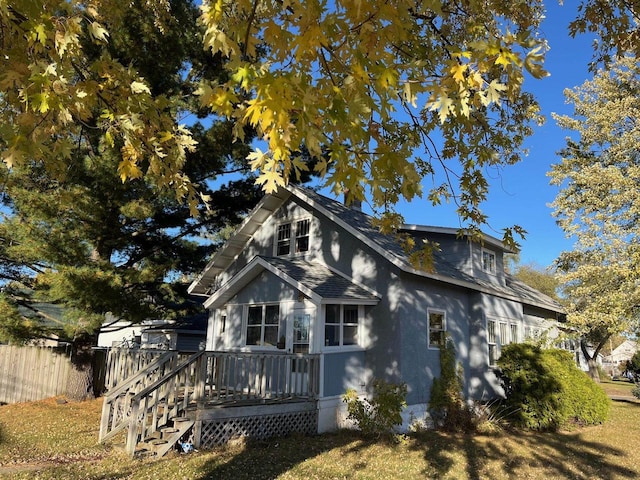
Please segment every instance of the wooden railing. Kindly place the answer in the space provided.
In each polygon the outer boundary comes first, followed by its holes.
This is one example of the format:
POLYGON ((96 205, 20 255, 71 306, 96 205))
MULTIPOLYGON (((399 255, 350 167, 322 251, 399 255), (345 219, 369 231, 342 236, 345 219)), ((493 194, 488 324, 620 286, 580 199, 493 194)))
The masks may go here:
MULTIPOLYGON (((112 389, 142 370, 158 358, 168 352, 165 350, 138 348, 112 347, 107 350, 106 356, 105 377, 104 386, 107 391, 112 389)), ((188 358, 188 354, 177 354, 182 358, 188 358)))
POLYGON ((104 396, 99 437, 100 442, 106 441, 128 426, 131 414, 132 398, 139 392, 171 372, 176 366, 178 356, 177 352, 165 352, 150 363, 111 390, 104 396))
POLYGON ((159 429, 178 417, 184 417, 187 410, 191 407, 219 404, 258 404, 267 401, 279 401, 317 398, 319 390, 319 355, 275 353, 219 352, 200 352, 179 363, 176 352, 169 352, 150 364, 130 379, 120 384, 105 396, 100 429, 100 441, 106 441, 127 427, 126 452, 133 455, 139 441, 148 438, 159 429))
POLYGON ((319 356, 306 354, 227 352, 207 352, 203 359, 201 374, 203 380, 201 384, 202 392, 200 400, 209 403, 219 403, 260 400, 279 400, 291 398, 316 398, 319 392, 319 356))
POLYGON ((134 395, 131 399, 131 410, 125 450, 130 456, 134 455, 136 447, 139 441, 149 438, 162 427, 168 425, 169 419, 173 421, 177 418, 184 418, 186 410, 197 401, 199 377, 200 361, 205 352, 200 352, 195 354, 164 376, 134 395))

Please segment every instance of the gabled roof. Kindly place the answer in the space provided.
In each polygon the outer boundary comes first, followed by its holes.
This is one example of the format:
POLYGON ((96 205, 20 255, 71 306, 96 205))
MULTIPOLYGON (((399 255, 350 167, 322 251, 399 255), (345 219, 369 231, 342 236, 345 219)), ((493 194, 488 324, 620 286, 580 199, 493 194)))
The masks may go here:
POLYGON ((215 292, 204 304, 205 308, 215 308, 225 303, 262 272, 268 271, 318 303, 347 303, 352 302, 360 304, 376 305, 380 299, 380 295, 364 286, 357 284, 340 273, 319 262, 312 262, 301 259, 290 259, 256 256, 236 275, 227 283, 215 292))
MULTIPOLYGON (((434 254, 435 272, 427 272, 412 266, 405 251, 394 236, 381 233, 379 229, 373 225, 372 218, 363 212, 349 207, 340 202, 321 195, 314 191, 291 185, 279 189, 276 193, 265 196, 228 241, 215 255, 204 270, 189 287, 189 293, 200 295, 209 295, 210 288, 218 274, 228 268, 250 241, 252 236, 267 220, 270 216, 292 196, 329 219, 343 228, 397 267, 406 272, 463 288, 467 288, 559 312, 563 311, 561 305, 549 297, 513 279, 508 279, 506 288, 481 281, 457 269, 438 254, 434 254)), ((404 225, 403 230, 407 231, 457 234, 457 230, 451 228, 409 225, 404 225)), ((511 252, 501 241, 485 234, 484 241, 505 252, 511 252)), ((266 263, 275 268, 275 261, 288 262, 279 258, 266 263)), ((208 308, 212 302, 210 298, 204 305, 208 308)), ((279 265, 285 270, 284 263, 279 265)), ((214 295, 218 295, 219 289, 214 295)))

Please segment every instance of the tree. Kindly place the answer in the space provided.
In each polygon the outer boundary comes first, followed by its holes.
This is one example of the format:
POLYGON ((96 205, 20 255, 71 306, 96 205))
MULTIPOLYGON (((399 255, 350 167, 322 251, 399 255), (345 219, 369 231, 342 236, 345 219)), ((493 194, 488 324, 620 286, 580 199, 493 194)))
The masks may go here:
MULTIPOLYGON (((542 120, 536 100, 522 89, 525 76, 542 77, 546 42, 539 28, 545 2, 486 0, 417 2, 402 0, 381 3, 375 0, 305 1, 216 0, 203 2, 204 46, 229 59, 226 78, 207 77, 198 91, 205 106, 234 122, 234 135, 242 139, 246 125, 254 126, 268 143, 269 153, 253 152, 251 165, 260 170, 259 180, 268 192, 305 168, 295 153, 305 147, 335 190, 349 189, 356 198, 371 193, 373 205, 388 214, 380 225, 389 230, 403 221, 390 210, 400 197, 409 200, 424 194, 431 204, 455 200, 461 220, 472 234, 488 220, 480 207, 490 188, 484 174, 486 167, 509 165, 520 160, 523 141, 535 123, 542 120), (428 192, 422 192, 422 179, 434 182, 428 192)), ((194 209, 199 199, 197 189, 182 172, 186 154, 196 143, 161 96, 154 96, 137 68, 109 54, 90 56, 89 43, 102 48, 114 39, 109 33, 125 19, 128 6, 119 2, 89 2, 81 0, 0 1, 0 157, 9 166, 31 161, 45 162, 51 174, 61 174, 71 159, 72 146, 83 140, 89 128, 103 139, 103 147, 122 152, 117 171, 123 179, 149 178, 155 183, 172 189, 194 209)), ((594 30, 603 37, 595 60, 607 60, 609 53, 637 46, 637 4, 623 0, 581 0, 571 34, 594 30)), ((157 28, 168 32, 172 0, 145 2, 157 28)), ((507 243, 521 230, 518 226, 504 230, 507 243)))
MULTIPOLYGON (((0 156, 8 168, 38 161, 46 165, 47 174, 55 178, 62 177, 74 160, 73 153, 79 144, 89 150, 96 136, 101 139, 101 148, 113 150, 121 156, 115 167, 122 179, 136 179, 145 177, 160 186, 171 187, 179 198, 187 200, 194 214, 198 199, 195 187, 182 172, 187 153, 195 148, 195 141, 185 127, 177 122, 177 105, 168 101, 166 96, 153 93, 148 82, 138 71, 142 64, 126 63, 128 56, 122 46, 134 47, 127 38, 115 39, 118 29, 127 27, 127 22, 137 23, 127 2, 93 2, 57 0, 0 2, 0 93, 0 156), (121 63, 111 47, 125 55, 121 63)), ((153 28, 144 33, 157 32, 169 34, 174 27, 195 34, 195 16, 188 23, 176 24, 171 1, 145 2, 148 12, 145 17, 153 16, 153 28)), ((133 2, 133 10, 142 12, 138 2, 133 2)), ((147 56, 157 52, 152 50, 143 53, 147 56)))
POLYGON ((530 263, 526 264, 518 264, 515 268, 514 274, 517 279, 556 300, 559 300, 557 289, 558 289, 558 280, 553 272, 535 263, 530 263))
POLYGON ((575 114, 555 117, 561 127, 579 133, 579 139, 568 138, 566 147, 560 153, 562 161, 552 166, 551 183, 561 188, 553 204, 558 223, 568 236, 576 237, 575 250, 561 253, 556 261, 563 293, 567 301, 568 322, 582 334, 582 350, 589 363, 591 375, 597 378, 595 359, 611 335, 630 331, 637 325, 640 301, 640 192, 637 187, 640 180, 640 153, 638 149, 640 134, 640 67, 634 57, 628 56, 611 65, 611 70, 600 70, 594 78, 573 90, 564 91, 568 101, 574 105, 575 114), (589 344, 593 346, 593 353, 587 350, 589 344))
POLYGON ((579 5, 577 17, 569 26, 569 31, 572 36, 587 32, 596 32, 600 40, 594 43, 594 53, 593 60, 589 67, 595 72, 598 66, 610 64, 614 59, 622 57, 627 53, 632 53, 635 57, 640 58, 640 29, 638 20, 640 20, 640 7, 637 1, 623 0, 582 0, 579 5))
POLYGON ((542 2, 473 1, 469 2, 431 2, 428 6, 411 1, 342 1, 329 4, 317 1, 264 2, 219 0, 204 3, 205 46, 229 58, 227 82, 204 82, 199 93, 215 114, 233 119, 240 139, 245 125, 253 125, 268 142, 268 153, 257 150, 251 156, 253 167, 261 170, 258 180, 268 192, 305 168, 289 157, 304 144, 316 158, 326 149, 330 161, 320 161, 317 167, 337 193, 345 188, 358 199, 369 193, 374 207, 389 213, 381 225, 391 229, 402 220, 389 210, 402 197, 408 201, 422 194, 421 180, 431 176, 435 184, 426 194, 433 205, 453 199, 458 203, 458 214, 471 230, 487 221, 479 206, 487 195, 488 185, 483 172, 488 167, 518 162, 523 140, 531 131, 532 124, 541 121, 537 102, 522 89, 525 72, 539 79, 547 74, 542 67, 546 43, 536 32, 543 17, 542 2))
MULTIPOLYGON (((123 183, 119 169, 127 149, 112 149, 98 126, 100 113, 98 105, 89 104, 63 168, 58 170, 50 163, 33 160, 2 166, 4 219, 0 225, 0 276, 4 285, 0 299, 0 335, 18 342, 54 336, 71 343, 76 375, 69 382, 69 397, 79 399, 91 394, 90 347, 95 344, 107 312, 135 323, 148 318, 168 318, 188 314, 189 308, 182 278, 200 270, 215 246, 213 242, 195 242, 194 237, 211 236, 228 225, 237 224, 245 213, 257 203, 260 193, 252 178, 246 176, 215 188, 210 181, 229 170, 248 172, 246 145, 232 142, 231 124, 224 121, 208 122, 208 128, 198 123, 188 130, 188 135, 202 146, 198 151, 186 152, 181 172, 209 203, 182 203, 171 190, 160 188, 153 176, 139 177, 123 183), (63 319, 46 317, 32 305, 40 302, 56 304, 63 313, 63 319)), ((144 76, 149 103, 162 103, 167 112, 200 112, 191 93, 199 78, 223 73, 218 60, 203 52, 196 24, 198 9, 190 0, 175 0, 163 15, 164 31, 158 27, 156 12, 148 10, 145 2, 111 2, 114 17, 101 17, 111 32, 109 44, 83 45, 87 64, 109 57, 116 58, 144 76), (152 60, 149 51, 157 54, 152 60)))

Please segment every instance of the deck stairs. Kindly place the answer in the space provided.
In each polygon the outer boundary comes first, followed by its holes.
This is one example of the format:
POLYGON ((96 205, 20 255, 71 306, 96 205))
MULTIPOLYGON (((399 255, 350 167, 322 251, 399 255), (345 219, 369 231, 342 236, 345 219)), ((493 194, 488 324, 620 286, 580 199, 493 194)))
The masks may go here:
POLYGON ((227 352, 201 351, 190 356, 171 351, 160 354, 137 370, 127 369, 129 377, 114 379, 113 386, 104 396, 99 438, 100 442, 124 443, 125 452, 132 457, 152 455, 162 457, 181 441, 186 441, 198 448, 221 444, 236 436, 254 436, 259 438, 296 431, 313 432, 317 430, 316 400, 318 396, 320 357, 316 354, 294 354, 275 352, 227 352))
POLYGON ((194 424, 194 413, 196 409, 197 391, 194 379, 197 377, 195 370, 198 358, 205 352, 197 353, 180 363, 176 352, 167 352, 107 393, 104 398, 99 439, 101 443, 124 436, 124 450, 131 456, 153 455, 159 457, 163 456, 175 446, 179 440, 188 438, 194 424))

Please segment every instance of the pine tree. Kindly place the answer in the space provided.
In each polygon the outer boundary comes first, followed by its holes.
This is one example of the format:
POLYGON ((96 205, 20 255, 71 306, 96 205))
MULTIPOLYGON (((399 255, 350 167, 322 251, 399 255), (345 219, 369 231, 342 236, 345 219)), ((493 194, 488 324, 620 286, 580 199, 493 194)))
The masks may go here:
POLYGON ((0 274, 5 283, 0 299, 0 333, 4 338, 20 341, 54 336, 72 345, 72 357, 78 374, 69 379, 69 396, 80 399, 92 395, 91 351, 108 311, 116 317, 136 322, 149 318, 169 318, 187 313, 190 304, 185 301, 185 289, 180 280, 200 269, 215 246, 215 233, 226 226, 237 224, 245 213, 257 203, 260 192, 247 172, 247 145, 233 141, 229 122, 205 118, 191 96, 195 83, 204 75, 210 77, 222 74, 220 59, 205 54, 196 25, 198 8, 189 0, 175 0, 160 17, 142 1, 115 2, 110 17, 101 18, 111 33, 108 45, 89 44, 84 47, 93 61, 106 56, 117 58, 144 79, 154 99, 174 116, 191 116, 196 123, 190 128, 192 137, 199 142, 199 150, 188 153, 181 170, 207 202, 201 202, 194 217, 194 206, 146 176, 123 182, 118 169, 123 159, 122 150, 107 148, 103 135, 93 130, 101 112, 94 112, 86 118, 82 133, 77 136, 64 170, 36 161, 25 162, 3 170, 3 221, 0 225, 0 274), (38 301, 60 306, 61 318, 47 316, 32 307, 38 301), (218 177, 229 171, 239 172, 237 179, 227 183, 215 182, 218 177), (209 242, 197 241, 204 236, 209 242))

